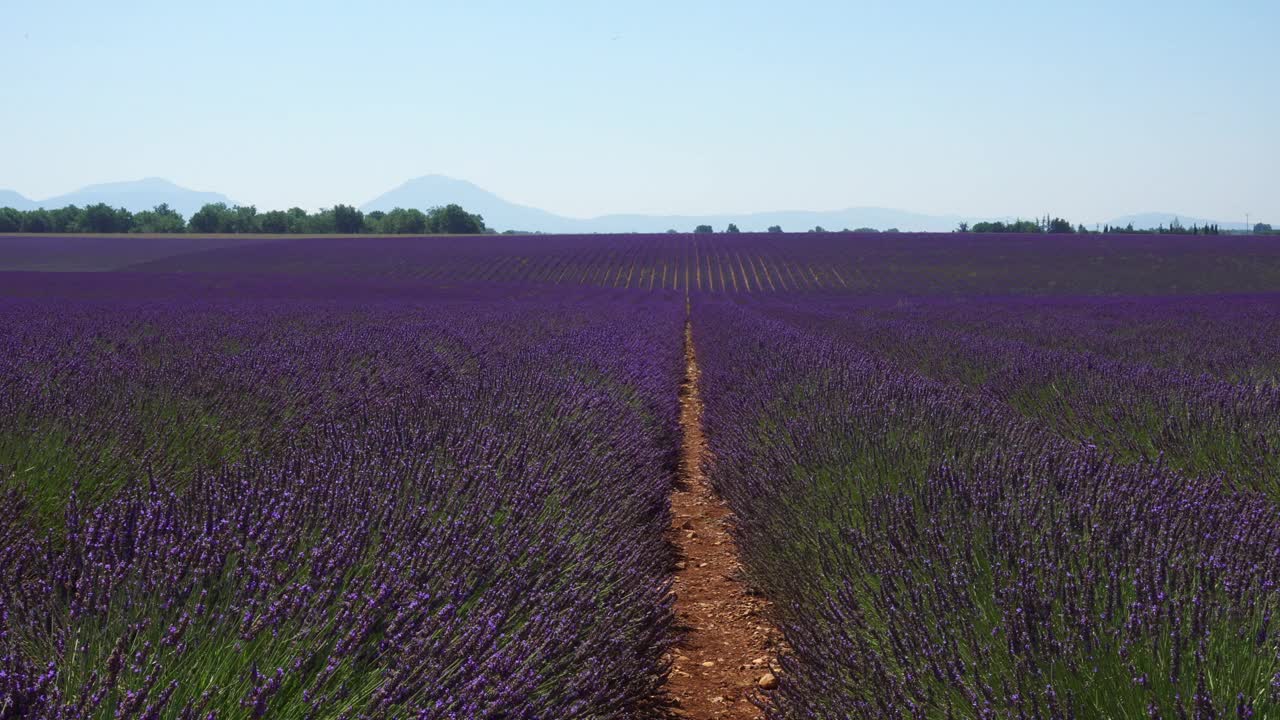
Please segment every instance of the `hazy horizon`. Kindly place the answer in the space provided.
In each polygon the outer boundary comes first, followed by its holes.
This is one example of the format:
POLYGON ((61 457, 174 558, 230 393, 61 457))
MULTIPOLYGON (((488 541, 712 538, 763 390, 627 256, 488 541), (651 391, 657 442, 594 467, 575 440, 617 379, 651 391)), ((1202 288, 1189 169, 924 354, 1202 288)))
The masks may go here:
POLYGON ((411 178, 436 173, 466 180, 513 202, 576 218, 622 213, 694 215, 881 207, 938 215, 993 216, 1053 214, 1088 221, 1156 210, 1233 221, 1280 219, 1274 172, 1280 144, 1274 132, 1280 99, 1266 90, 1280 64, 1276 6, 1262 2, 1077 4, 1064 8, 923 2, 905 8, 881 3, 813 3, 783 9, 763 2, 697 6, 663 2, 633 9, 569 2, 514 9, 494 3, 362 6, 225 3, 218 10, 133 2, 106 6, 74 2, 9 8, 0 36, 4 95, 21 100, 0 117, 0 135, 10 138, 0 186, 38 200, 99 183, 154 177, 268 208, 363 203, 411 178))

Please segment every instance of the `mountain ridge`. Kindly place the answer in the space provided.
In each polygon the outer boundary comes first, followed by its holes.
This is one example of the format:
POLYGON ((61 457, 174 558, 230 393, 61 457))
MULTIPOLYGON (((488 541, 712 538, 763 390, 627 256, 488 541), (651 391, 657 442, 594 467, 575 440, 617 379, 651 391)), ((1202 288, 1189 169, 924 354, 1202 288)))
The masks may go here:
MULTIPOLYGON (((744 231, 762 231, 775 224, 787 231, 803 231, 819 226, 832 231, 865 227, 923 232, 949 232, 962 222, 1009 221, 1013 216, 987 217, 921 213, 882 207, 857 206, 834 210, 780 210, 737 213, 679 214, 614 213, 587 218, 570 217, 509 201, 471 182, 435 173, 410 179, 359 206, 366 212, 402 207, 424 209, 454 203, 482 216, 491 229, 552 233, 605 233, 689 231, 698 225, 709 225, 721 231, 731 222, 744 231)), ((222 193, 191 190, 163 178, 149 177, 138 180, 94 184, 43 200, 32 200, 13 190, 0 190, 0 207, 12 207, 21 210, 58 208, 73 204, 83 206, 101 202, 138 212, 165 203, 188 218, 206 203, 222 202, 231 205, 237 204, 222 193)), ((1127 215, 1104 222, 1109 225, 1124 226, 1131 223, 1140 228, 1168 225, 1176 218, 1183 226, 1217 224, 1224 229, 1242 229, 1244 223, 1216 221, 1177 213, 1147 212, 1127 215)), ((1085 223, 1089 227, 1104 223, 1085 223)))
POLYGON ((16 191, 0 189, 0 207, 7 207, 23 211, 35 209, 35 202, 27 198, 16 191))
MULTIPOLYGON (((364 211, 388 211, 398 206, 424 208, 454 203, 483 216, 487 225, 496 229, 556 233, 599 233, 687 231, 697 225, 708 224, 721 231, 731 222, 744 231, 763 231, 775 224, 789 231, 801 231, 821 226, 830 231, 871 227, 880 230, 895 228, 905 231, 950 232, 961 222, 1010 221, 1014 216, 994 217, 920 213, 890 208, 858 206, 827 211, 787 210, 732 213, 658 215, 639 213, 608 214, 587 218, 574 218, 511 202, 468 181, 432 174, 412 179, 362 205, 364 211)), ((1136 227, 1168 226, 1175 217, 1184 225, 1218 223, 1223 229, 1240 229, 1244 223, 1228 223, 1172 213, 1146 212, 1085 225, 1106 224, 1123 226, 1133 221, 1136 227)))
POLYGON ((113 207, 124 207, 132 212, 148 210, 165 203, 188 219, 205 204, 222 202, 232 206, 236 203, 221 193, 191 190, 159 177, 148 177, 137 180, 91 184, 70 192, 40 200, 32 200, 12 190, 0 190, 0 207, 14 207, 21 210, 61 208, 70 205, 85 206, 104 202, 113 207), (10 204, 10 202, 23 203, 22 207, 10 204))

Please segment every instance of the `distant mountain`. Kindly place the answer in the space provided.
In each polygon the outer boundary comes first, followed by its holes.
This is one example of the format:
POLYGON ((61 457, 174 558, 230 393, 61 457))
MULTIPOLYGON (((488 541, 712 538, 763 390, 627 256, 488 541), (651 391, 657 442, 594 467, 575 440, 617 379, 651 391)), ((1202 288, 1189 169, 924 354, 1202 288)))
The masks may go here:
POLYGON ((0 207, 7 207, 24 211, 36 208, 35 202, 12 190, 0 190, 0 207))
MULTIPOLYGON (((932 215, 879 207, 857 207, 827 211, 775 211, 737 214, 677 215, 615 214, 582 219, 563 216, 539 209, 510 202, 469 182, 440 175, 428 175, 410 181, 366 203, 361 209, 386 211, 398 207, 425 209, 455 202, 471 212, 481 214, 490 228, 557 233, 590 233, 663 232, 669 229, 688 232, 698 225, 707 224, 720 231, 733 222, 743 231, 763 231, 774 224, 788 231, 804 231, 819 225, 828 230, 868 228, 923 232, 950 232, 961 222, 1012 221, 1014 217, 968 217, 956 215, 932 215)), ((1165 212, 1150 212, 1113 219, 1106 224, 1122 226, 1132 223, 1136 228, 1168 227, 1175 217, 1183 226, 1217 224, 1224 230, 1238 230, 1244 227, 1243 222, 1223 222, 1165 212)), ((1085 222, 1091 229, 1095 223, 1085 222)))
POLYGON ((957 216, 934 216, 881 208, 854 208, 832 211, 788 211, 753 213, 704 215, 663 215, 617 214, 585 219, 561 216, 539 209, 512 203, 469 182, 439 175, 428 175, 410 181, 362 205, 364 211, 387 211, 397 207, 424 209, 454 203, 483 216, 487 226, 500 230, 508 229, 554 233, 662 232, 672 229, 688 232, 700 224, 710 224, 719 231, 732 222, 744 231, 763 231, 773 224, 790 231, 807 230, 819 225, 829 230, 866 227, 924 231, 950 231, 965 218, 957 216))
MULTIPOLYGON (((924 232, 949 232, 961 222, 1007 220, 1011 217, 967 217, 955 215, 932 215, 878 207, 857 207, 826 211, 776 211, 732 214, 684 215, 613 214, 589 218, 572 218, 508 201, 472 183, 440 175, 429 175, 410 180, 362 205, 363 211, 388 210, 398 207, 426 209, 455 202, 471 212, 481 214, 489 227, 499 230, 516 230, 552 233, 590 233, 663 232, 671 228, 686 233, 698 225, 709 224, 719 232, 732 222, 744 231, 763 231, 774 224, 790 232, 806 231, 818 225, 828 230, 869 228, 924 232)), ((33 201, 12 190, 0 190, 0 206, 23 210, 103 203, 137 212, 165 203, 188 218, 206 203, 236 204, 220 193, 189 190, 162 178, 146 178, 142 180, 91 185, 64 195, 33 201)), ((1112 219, 1107 224, 1122 226, 1132 223, 1137 228, 1168 226, 1175 217, 1185 226, 1213 224, 1213 220, 1163 212, 1149 212, 1112 219)), ((1241 230, 1243 222, 1217 222, 1223 230, 1241 230)))
POLYGON ((141 180, 90 185, 73 192, 39 201, 36 206, 46 208, 58 208, 73 204, 81 207, 98 203, 105 203, 113 207, 123 207, 134 212, 151 209, 160 204, 165 204, 188 218, 206 204, 221 202, 231 205, 236 204, 226 196, 219 193, 196 191, 181 187, 163 178, 146 178, 141 180))
POLYGON ((73 192, 37 201, 31 200, 14 191, 0 189, 0 207, 10 207, 25 211, 39 208, 54 209, 70 205, 85 206, 104 202, 113 207, 123 207, 133 212, 151 209, 160 204, 166 204, 188 218, 207 203, 225 202, 229 205, 235 205, 227 196, 217 193, 196 191, 184 188, 162 178, 147 178, 141 180, 90 185, 73 192))
POLYGON ((470 212, 482 215, 488 227, 504 230, 509 229, 562 233, 589 232, 579 225, 582 221, 557 215, 538 209, 509 202, 469 182, 440 175, 429 175, 410 180, 361 206, 364 211, 388 211, 396 207, 425 209, 455 203, 470 212))

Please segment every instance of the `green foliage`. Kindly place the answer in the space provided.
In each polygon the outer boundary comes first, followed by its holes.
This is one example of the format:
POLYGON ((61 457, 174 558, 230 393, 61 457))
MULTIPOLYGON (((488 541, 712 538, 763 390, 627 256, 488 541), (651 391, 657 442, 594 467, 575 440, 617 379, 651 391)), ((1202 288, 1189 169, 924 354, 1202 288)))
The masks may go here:
POLYGON ((1162 224, 1155 228, 1135 228, 1131 222, 1124 227, 1105 225, 1101 231, 1105 234, 1167 234, 1190 235, 1220 235, 1220 230, 1218 224, 1210 224, 1203 226, 1193 225, 1189 228, 1182 225, 1175 217, 1167 228, 1162 224))
POLYGON ((1055 234, 1069 234, 1075 232, 1075 231, 1070 222, 1060 218, 1053 218, 1048 225, 1048 232, 1055 234))
POLYGON ((41 209, 36 209, 22 214, 22 223, 21 232, 38 233, 49 232, 52 227, 52 219, 48 211, 41 209))
POLYGON ((189 222, 189 227, 192 232, 201 233, 209 233, 228 232, 231 225, 231 212, 225 203, 212 203, 204 206, 192 216, 189 222))
POLYGON ((261 231, 260 220, 255 206, 235 206, 232 211, 231 227, 229 232, 238 233, 256 233, 261 231))
POLYGON ((192 232, 205 233, 252 233, 261 232, 260 223, 255 206, 237 206, 229 208, 225 203, 213 203, 204 206, 192 216, 189 226, 192 232))
POLYGON ((88 231, 84 220, 84 211, 75 205, 71 205, 66 207, 49 211, 52 221, 51 232, 63 232, 72 233, 88 231))
POLYGON ((768 226, 767 232, 772 233, 778 234, 779 233, 783 233, 783 229, 778 225, 768 226))
POLYGON ((0 232, 53 233, 140 233, 173 234, 186 232, 210 234, 260 233, 285 234, 369 233, 374 234, 477 234, 489 232, 482 217, 454 204, 432 208, 426 212, 413 208, 396 208, 388 212, 375 211, 366 214, 353 206, 340 204, 313 214, 297 207, 260 213, 254 205, 229 207, 226 203, 212 203, 202 206, 187 222, 181 214, 165 204, 135 214, 124 208, 116 208, 100 203, 82 209, 74 205, 51 210, 41 209, 22 211, 12 208, 0 208, 0 232))
POLYGON ((385 227, 385 220, 387 213, 380 211, 373 211, 364 214, 361 231, 368 234, 387 234, 385 227))
POLYGON ((166 204, 161 204, 152 210, 140 212, 134 215, 130 232, 147 233, 160 233, 167 234, 180 233, 185 230, 185 221, 179 213, 173 210, 166 204))
POLYGON ((22 218, 20 212, 11 208, 0 208, 0 232, 16 232, 20 230, 22 225, 22 218))
POLYGON ((260 218, 259 225, 261 232, 275 234, 283 234, 289 232, 290 226, 289 215, 284 211, 275 210, 264 213, 260 218))
POLYGON ((338 232, 335 217, 334 210, 329 208, 324 208, 314 215, 308 215, 301 223, 303 228, 302 232, 310 234, 329 234, 338 232))
POLYGON ((361 218, 360 232, 375 234, 397 234, 418 235, 430 233, 451 234, 477 234, 488 232, 481 216, 469 213, 455 203, 442 207, 432 208, 426 213, 416 209, 395 208, 389 212, 375 211, 365 214, 346 206, 334 207, 334 221, 338 232, 356 232, 346 229, 354 226, 354 217, 349 214, 353 212, 361 218))
POLYGON ((288 220, 288 232, 296 234, 300 233, 304 233, 308 231, 307 227, 308 215, 305 210, 295 206, 286 211, 286 215, 288 220))
POLYGON ((440 208, 432 208, 428 216, 429 224, 429 230, 434 233, 449 234, 479 234, 487 231, 481 215, 467 213, 462 207, 456 204, 450 204, 440 208))
POLYGON ((133 215, 126 209, 122 208, 114 209, 104 203, 98 203, 85 208, 84 215, 85 231, 99 233, 118 233, 129 232, 133 222, 133 215))
POLYGON ((416 209, 406 209, 397 207, 390 211, 383 220, 383 232, 394 234, 423 234, 427 232, 428 224, 428 218, 424 213, 416 209))
POLYGON ((338 204, 333 209, 333 225, 337 233, 352 234, 358 233, 363 229, 364 215, 360 210, 350 205, 338 204))
POLYGON ((710 234, 715 232, 711 225, 703 224, 695 227, 694 232, 696 234, 710 234))
POLYGON ((737 225, 733 223, 729 223, 726 229, 726 233, 736 234, 740 232, 740 231, 737 225))
POLYGON ((987 222, 980 222, 972 225, 972 232, 979 233, 1042 233, 1041 225, 1034 221, 1019 219, 1007 224, 1001 221, 987 222))

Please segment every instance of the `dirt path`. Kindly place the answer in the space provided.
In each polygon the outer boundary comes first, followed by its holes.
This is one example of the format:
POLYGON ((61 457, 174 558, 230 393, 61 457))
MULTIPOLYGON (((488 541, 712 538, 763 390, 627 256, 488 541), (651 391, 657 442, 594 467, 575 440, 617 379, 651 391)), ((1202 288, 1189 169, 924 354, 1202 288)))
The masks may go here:
POLYGON ((763 712, 748 699, 765 697, 775 674, 773 649, 780 639, 765 618, 765 600, 748 594, 742 582, 737 550, 726 523, 732 520, 728 507, 713 491, 703 471, 707 451, 702 422, 703 409, 698 386, 700 374, 694 350, 691 324, 685 323, 686 378, 681 390, 682 451, 679 483, 671 498, 673 517, 671 538, 679 553, 675 583, 677 621, 686 633, 672 655, 673 667, 665 690, 675 702, 674 717, 695 720, 707 718, 763 718, 763 712))

